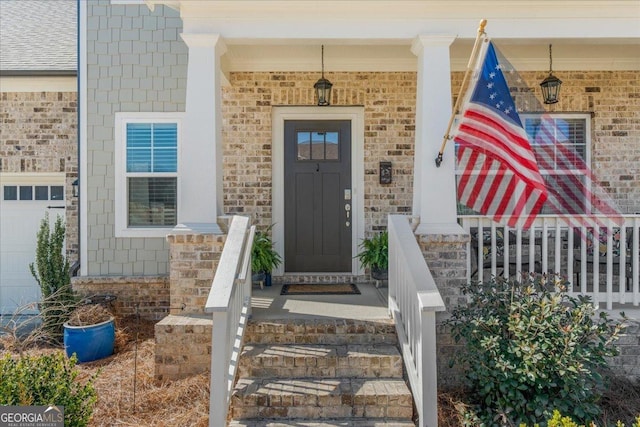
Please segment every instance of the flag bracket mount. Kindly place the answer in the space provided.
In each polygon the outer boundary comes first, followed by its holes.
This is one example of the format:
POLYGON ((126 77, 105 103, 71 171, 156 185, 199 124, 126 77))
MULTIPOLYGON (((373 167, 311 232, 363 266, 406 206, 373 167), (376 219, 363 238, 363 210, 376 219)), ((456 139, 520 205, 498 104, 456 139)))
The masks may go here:
POLYGON ((472 66, 474 64, 482 37, 485 33, 485 28, 487 23, 487 19, 482 19, 479 25, 476 38, 467 67, 454 108, 449 121, 446 133, 435 161, 436 167, 440 167, 443 160, 443 154, 447 141, 451 138, 449 134, 456 114, 458 113, 458 110, 466 83, 469 77, 472 66))

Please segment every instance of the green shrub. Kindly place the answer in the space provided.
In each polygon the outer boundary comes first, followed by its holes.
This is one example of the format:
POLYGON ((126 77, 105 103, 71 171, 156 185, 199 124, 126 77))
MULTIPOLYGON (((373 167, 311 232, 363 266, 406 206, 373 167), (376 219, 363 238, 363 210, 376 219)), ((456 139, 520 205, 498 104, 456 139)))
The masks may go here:
POLYGON ((38 283, 41 289, 42 298, 39 307, 42 320, 42 327, 54 340, 61 341, 64 323, 75 306, 76 299, 70 284, 69 262, 65 255, 64 241, 65 237, 65 227, 62 219, 59 215, 51 231, 49 217, 46 213, 37 233, 37 243, 35 261, 29 265, 31 273, 38 283))
MULTIPOLYGON (((579 425, 570 418, 568 417, 563 417, 559 411, 555 410, 553 414, 552 418, 547 421, 547 427, 587 427, 584 425, 579 425)), ((632 427, 640 427, 640 414, 631 426, 632 427)), ((616 423, 616 427, 624 427, 624 424, 619 421, 616 423)), ((520 427, 525 427, 527 426, 521 423, 520 427)), ((595 424, 591 424, 590 427, 595 427, 595 424)), ((536 427, 538 426, 536 423, 536 427)))
POLYGON ((606 358, 618 354, 613 344, 624 326, 623 322, 613 322, 601 311, 599 319, 595 319, 595 310, 592 303, 585 297, 575 298, 567 295, 565 282, 555 276, 524 276, 521 283, 496 278, 486 283, 476 283, 464 286, 462 291, 470 297, 469 303, 453 311, 449 321, 455 341, 464 341, 465 350, 458 353, 454 362, 465 366, 465 375, 477 405, 475 412, 486 425, 531 425, 549 420, 555 408, 577 422, 587 423, 595 421, 600 412, 598 401, 604 382, 598 370, 606 366, 606 358))
POLYGON ((26 356, 15 358, 6 353, 0 360, 0 405, 33 406, 55 405, 64 407, 65 420, 64 425, 74 427, 86 426, 90 420, 97 397, 96 392, 93 386, 94 376, 81 382, 78 377, 80 373, 76 366, 76 358, 67 359, 61 351, 55 353, 36 356, 26 356))

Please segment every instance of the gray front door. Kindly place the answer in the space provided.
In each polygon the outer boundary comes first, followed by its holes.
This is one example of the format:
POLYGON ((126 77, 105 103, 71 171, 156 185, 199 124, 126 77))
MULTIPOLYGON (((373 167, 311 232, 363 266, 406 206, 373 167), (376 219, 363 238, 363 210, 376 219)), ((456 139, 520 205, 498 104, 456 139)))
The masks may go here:
POLYGON ((351 202, 351 122, 347 120, 286 120, 285 127, 285 272, 351 272, 352 259, 351 246, 351 225, 352 221, 351 202))

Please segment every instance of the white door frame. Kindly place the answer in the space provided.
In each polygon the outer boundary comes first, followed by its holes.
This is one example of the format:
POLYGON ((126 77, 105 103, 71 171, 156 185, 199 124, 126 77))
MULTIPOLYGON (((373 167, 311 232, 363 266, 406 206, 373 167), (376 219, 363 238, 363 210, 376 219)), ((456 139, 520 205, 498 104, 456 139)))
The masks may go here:
MULTIPOLYGON (((351 142, 352 174, 351 178, 352 200, 352 257, 358 253, 358 244, 364 237, 364 106, 335 106, 330 107, 304 106, 291 107, 287 106, 279 107, 275 106, 272 113, 272 215, 274 248, 284 258, 284 165, 284 120, 351 120, 351 142)), ((352 275, 359 275, 364 273, 357 259, 352 258, 352 275)), ((284 275, 284 262, 272 274, 277 275, 284 275)))

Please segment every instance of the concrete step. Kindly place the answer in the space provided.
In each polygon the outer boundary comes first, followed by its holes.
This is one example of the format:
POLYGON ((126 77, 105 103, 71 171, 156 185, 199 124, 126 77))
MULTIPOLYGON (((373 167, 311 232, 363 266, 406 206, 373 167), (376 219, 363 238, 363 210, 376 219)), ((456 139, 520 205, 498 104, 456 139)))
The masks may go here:
POLYGON ((321 345, 317 344, 307 345, 269 345, 253 344, 244 346, 243 352, 239 364, 239 375, 243 378, 253 377, 268 378, 310 378, 314 377, 327 378, 402 378, 403 372, 403 360, 396 346, 386 344, 370 345, 321 345))
POLYGON ((357 379, 353 378, 297 379, 240 378, 236 384, 232 397, 232 412, 231 416, 233 420, 254 419, 258 420, 271 419, 297 419, 324 420, 329 419, 345 421, 351 419, 369 418, 403 420, 410 421, 413 415, 412 398, 410 391, 402 379, 357 379))
POLYGON ((397 337, 393 320, 389 319, 369 320, 334 319, 285 319, 281 320, 252 320, 248 322, 244 340, 245 344, 326 344, 337 345, 360 344, 397 344, 397 337))
POLYGON ((233 421, 227 426, 232 427, 289 427, 293 426, 298 427, 416 427, 414 422, 403 420, 385 420, 365 418, 360 419, 344 420, 322 420, 324 421, 313 420, 293 419, 284 421, 282 420, 264 420, 254 421, 250 420, 240 421, 233 421))

